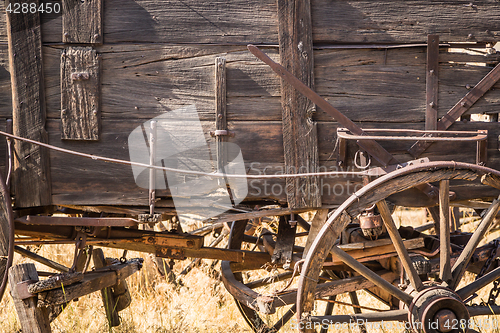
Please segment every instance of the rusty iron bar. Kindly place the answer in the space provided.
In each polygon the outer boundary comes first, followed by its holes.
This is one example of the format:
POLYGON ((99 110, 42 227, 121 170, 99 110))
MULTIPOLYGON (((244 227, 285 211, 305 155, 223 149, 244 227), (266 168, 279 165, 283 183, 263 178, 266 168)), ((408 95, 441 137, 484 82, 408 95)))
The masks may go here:
POLYGON ((56 225, 79 226, 112 227, 110 226, 130 227, 137 226, 140 222, 136 220, 131 218, 109 218, 76 217, 54 216, 36 216, 28 215, 21 218, 16 218, 14 221, 29 225, 56 225))
POLYGON ((377 136, 369 135, 354 135, 347 133, 348 130, 344 128, 337 128, 337 134, 340 138, 354 140, 380 140, 403 141, 411 141, 415 140, 426 141, 469 141, 473 142, 478 141, 483 141, 487 140, 488 132, 483 130, 473 131, 437 131, 431 130, 427 131, 417 130, 405 130, 383 129, 363 129, 365 133, 374 132, 403 133, 411 133, 428 135, 429 134, 433 135, 448 134, 475 134, 475 136, 467 137, 435 137, 429 136, 425 137, 411 136, 385 136, 381 135, 377 136))

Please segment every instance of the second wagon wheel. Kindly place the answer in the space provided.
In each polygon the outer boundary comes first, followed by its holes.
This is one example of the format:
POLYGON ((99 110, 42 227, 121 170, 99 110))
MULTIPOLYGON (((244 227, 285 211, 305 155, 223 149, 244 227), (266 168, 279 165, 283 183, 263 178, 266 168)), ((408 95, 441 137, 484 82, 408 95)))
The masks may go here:
MULTIPOLYGON (((305 243, 310 227, 306 221, 299 216, 294 217, 302 228, 295 233, 293 251, 293 258, 289 268, 282 265, 273 265, 271 260, 264 260, 260 262, 231 263, 227 261, 221 262, 222 278, 227 290, 232 294, 241 313, 252 330, 259 333, 276 332, 289 322, 296 315, 296 283, 304 249, 301 243, 305 243)), ((255 251, 272 255, 276 245, 275 239, 276 235, 273 231, 277 230, 279 223, 288 222, 288 216, 279 217, 264 217, 266 221, 257 223, 247 220, 234 222, 229 241, 229 248, 255 251)), ((326 285, 340 280, 337 274, 331 270, 325 271, 321 274, 320 280, 326 285)), ((325 308, 324 314, 331 314, 333 302, 325 308)), ((330 300, 334 300, 336 296, 330 296, 330 300)), ((356 297, 353 292, 352 297, 356 297)), ((346 291, 338 291, 342 293, 346 291)))
MULTIPOLYGON (((491 314, 500 314, 500 306, 493 304, 471 306, 468 298, 476 292, 500 277, 500 267, 495 269, 488 258, 496 258, 498 254, 498 246, 489 244, 479 247, 481 241, 485 236, 500 208, 498 196, 500 187, 500 172, 484 167, 470 164, 450 162, 431 162, 398 170, 377 179, 355 193, 332 214, 316 238, 302 268, 297 294, 297 317, 300 331, 311 332, 319 326, 331 323, 378 322, 402 321, 410 324, 413 330, 422 332, 453 332, 466 331, 471 325, 470 317, 491 314), (441 212, 439 250, 420 257, 420 261, 432 268, 426 272, 417 272, 409 252, 403 243, 404 228, 397 229, 387 205, 388 201, 397 202, 402 196, 402 192, 423 183, 431 183, 439 187, 439 208, 441 212), (399 308, 359 314, 322 316, 315 313, 314 302, 336 292, 334 288, 318 293, 318 281, 330 253, 338 260, 342 261, 363 280, 364 288, 369 285, 383 291, 399 301, 399 308), (334 244, 348 224, 356 218, 366 209, 373 206, 377 206, 393 245, 407 282, 396 286, 383 277, 384 270, 374 270, 365 262, 360 262, 334 244), (487 209, 483 211, 482 220, 473 233, 468 235, 462 234, 462 245, 450 244, 449 222, 446 214, 449 210, 451 191, 456 192, 456 200, 485 199, 494 199, 487 209), (477 279, 465 286, 459 286, 466 270, 478 274, 477 279)), ((384 267, 390 271, 394 267, 384 267)))
POLYGON ((7 283, 8 270, 12 264, 14 249, 14 234, 13 215, 10 196, 10 193, 6 185, 2 174, 0 172, 0 300, 2 299, 7 283))

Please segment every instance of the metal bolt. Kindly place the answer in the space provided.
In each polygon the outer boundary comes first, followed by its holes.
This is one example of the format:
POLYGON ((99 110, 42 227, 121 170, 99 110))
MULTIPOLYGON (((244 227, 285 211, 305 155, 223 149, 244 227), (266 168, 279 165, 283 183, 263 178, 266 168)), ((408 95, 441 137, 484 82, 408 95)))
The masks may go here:
POLYGON ((466 102, 464 101, 465 102, 461 102, 461 106, 464 107, 466 106, 466 102))
POLYGON ((137 111, 139 109, 136 105, 135 108, 137 111))
POLYGON ((471 85, 470 84, 466 84, 465 88, 466 86, 466 89, 470 90, 471 89, 471 85))
POLYGON ((64 116, 67 112, 67 110, 65 109, 64 110, 63 108, 62 113, 64 116))
POLYGON ((430 102, 429 105, 432 109, 433 108, 435 107, 435 103, 434 102, 430 102))
POLYGON ((97 115, 97 110, 94 109, 92 112, 94 115, 97 115))
POLYGON ((187 246, 189 247, 193 247, 194 245, 194 241, 190 240, 189 239, 186 243, 187 246))
POLYGON ((148 242, 153 243, 155 242, 155 238, 152 236, 148 238, 148 242))
POLYGON ((98 39, 99 38, 99 34, 94 34, 93 38, 94 36, 94 39, 98 39))
POLYGON ((429 71, 430 75, 434 75, 435 71, 432 69, 429 71))
POLYGON ((218 118, 221 119, 223 118, 223 115, 222 114, 218 114, 218 118))
POLYGON ((471 39, 473 38, 473 35, 472 34, 468 34, 468 38, 471 39))
POLYGON ((65 37, 68 37, 69 35, 68 31, 67 33, 66 31, 64 34, 65 37))

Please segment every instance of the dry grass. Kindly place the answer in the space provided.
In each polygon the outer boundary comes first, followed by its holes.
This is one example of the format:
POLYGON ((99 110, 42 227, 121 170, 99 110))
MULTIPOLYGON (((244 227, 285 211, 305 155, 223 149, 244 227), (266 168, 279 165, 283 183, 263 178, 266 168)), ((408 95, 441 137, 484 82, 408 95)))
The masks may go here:
MULTIPOLYGON (((153 262, 148 255, 131 252, 128 257, 145 257, 144 269, 127 279, 132 295, 132 305, 120 313, 122 323, 119 327, 110 329, 105 318, 105 313, 100 294, 96 293, 81 298, 76 302, 71 302, 59 317, 52 324, 52 332, 78 333, 83 332, 203 332, 251 332, 222 283, 211 271, 207 261, 184 277, 181 284, 174 285, 159 275, 153 262)), ((16 313, 11 299, 7 293, 0 304, 0 332, 21 332, 16 313)), ((40 254, 69 266, 72 262, 72 246, 55 245, 34 249, 40 254)), ((397 224, 417 226, 427 221, 423 210, 396 210, 394 217, 397 224)), ((361 305, 383 309, 388 308, 363 291, 358 293, 361 305)), ((344 305, 335 305, 334 314, 352 314, 352 308, 344 305)), ((285 313, 286 308, 278 310, 276 315, 262 317, 270 324, 285 313)), ((106 257, 121 257, 121 251, 110 249, 104 249, 106 257)), ((403 330, 386 327, 369 331, 386 332, 401 331, 403 330)), ((178 274, 189 261, 175 264, 174 271, 178 274)), ((478 299, 487 299, 489 287, 479 293, 478 299)), ((317 306, 316 313, 321 314, 327 303, 323 302, 317 306)), ((296 332, 289 322, 281 332, 296 332)), ((500 332, 498 328, 483 327, 482 332, 500 332)), ((346 295, 340 295, 337 300, 349 303, 351 299, 346 295)), ((332 329, 329 331, 358 332, 357 329, 344 328, 339 330, 332 329)), ((467 275, 462 284, 469 283, 475 278, 471 275, 467 275)), ((26 259, 16 256, 15 264, 26 262, 26 259)), ((47 271, 46 267, 37 264, 37 269, 47 271)), ((284 285, 277 284, 272 287, 278 289, 284 285)), ((262 270, 261 275, 273 274, 262 270)), ((471 223, 469 228, 473 229, 475 224, 471 223)), ((262 292, 273 292, 271 288, 262 292)), ((479 318, 478 324, 486 318, 479 318)))

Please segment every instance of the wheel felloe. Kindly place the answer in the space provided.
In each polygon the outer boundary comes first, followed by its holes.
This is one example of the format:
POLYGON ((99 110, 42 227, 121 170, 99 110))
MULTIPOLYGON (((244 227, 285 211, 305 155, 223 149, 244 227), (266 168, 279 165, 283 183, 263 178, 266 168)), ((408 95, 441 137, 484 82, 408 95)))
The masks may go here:
POLYGON ((465 305, 457 294, 451 290, 440 286, 434 286, 423 290, 414 297, 413 301, 410 305, 408 311, 408 319, 414 332, 437 333, 460 332, 465 332, 470 318, 470 315, 465 305))

